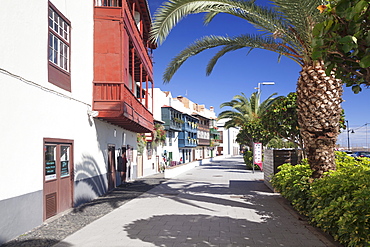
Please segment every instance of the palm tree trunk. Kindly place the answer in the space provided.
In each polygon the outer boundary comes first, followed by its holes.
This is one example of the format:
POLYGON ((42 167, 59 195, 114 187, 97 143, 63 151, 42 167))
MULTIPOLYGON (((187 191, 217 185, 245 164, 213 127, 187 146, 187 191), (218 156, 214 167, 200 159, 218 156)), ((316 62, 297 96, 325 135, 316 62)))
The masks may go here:
POLYGON ((318 62, 312 65, 307 65, 302 67, 301 75, 298 81, 297 90, 298 121, 304 141, 306 151, 309 164, 313 171, 312 178, 318 178, 322 177, 324 172, 336 169, 334 151, 337 138, 339 134, 339 122, 342 112, 341 104, 342 100, 342 84, 340 80, 336 79, 334 75, 327 76, 324 69, 323 62, 318 62))

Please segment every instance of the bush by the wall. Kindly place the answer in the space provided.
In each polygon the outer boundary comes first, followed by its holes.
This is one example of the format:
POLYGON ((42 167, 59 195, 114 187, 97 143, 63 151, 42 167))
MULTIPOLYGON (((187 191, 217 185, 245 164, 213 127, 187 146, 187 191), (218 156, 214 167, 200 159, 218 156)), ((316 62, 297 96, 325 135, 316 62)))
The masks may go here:
POLYGON ((271 182, 274 188, 278 191, 286 198, 287 198, 298 211, 303 214, 306 214, 305 211, 308 198, 309 198, 307 194, 309 192, 311 184, 310 181, 310 176, 312 172, 307 162, 307 160, 303 160, 302 163, 294 166, 290 164, 284 164, 279 167, 280 171, 272 177, 271 182))
POLYGON ((344 154, 338 152, 336 161, 337 163, 337 171, 329 172, 324 178, 312 181, 309 177, 312 171, 305 161, 302 165, 292 166, 288 164, 280 166, 281 171, 273 177, 272 182, 274 188, 290 201, 297 210, 309 217, 310 221, 330 234, 341 243, 347 246, 370 246, 370 161, 365 159, 357 160, 344 154))
POLYGON ((244 163, 246 164, 246 168, 249 170, 252 170, 253 168, 252 164, 253 165, 254 165, 254 169, 257 170, 259 170, 260 169, 258 165, 257 165, 253 164, 253 152, 251 151, 246 151, 243 153, 244 163))

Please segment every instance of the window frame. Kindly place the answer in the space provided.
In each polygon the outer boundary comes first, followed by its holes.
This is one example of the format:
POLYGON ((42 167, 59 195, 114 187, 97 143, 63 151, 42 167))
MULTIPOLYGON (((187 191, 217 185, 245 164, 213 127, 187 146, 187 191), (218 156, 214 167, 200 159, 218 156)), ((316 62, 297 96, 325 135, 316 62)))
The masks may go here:
POLYGON ((53 84, 67 91, 71 92, 71 23, 49 0, 48 5, 48 37, 47 50, 48 72, 48 81, 53 84), (55 46, 50 46, 51 44, 54 45, 55 38, 57 40, 58 52, 56 54, 56 59, 59 59, 63 56, 67 61, 61 66, 58 60, 55 62, 50 60, 51 51, 55 51, 55 46), (62 22, 57 23, 57 27, 58 31, 55 30, 55 19, 51 20, 50 17, 50 9, 53 13, 58 15, 58 20, 61 18, 62 22), (61 43, 65 45, 61 50, 60 48, 61 43), (54 37, 53 44, 51 38, 51 37, 54 37), (53 27, 50 26, 52 20, 53 27), (64 50, 67 46, 67 52, 64 50), (59 33, 62 32, 63 36, 59 33), (63 54, 60 53, 60 49, 62 52, 63 54), (64 28, 67 27, 67 30, 64 28), (62 27, 62 29, 59 28, 62 27))

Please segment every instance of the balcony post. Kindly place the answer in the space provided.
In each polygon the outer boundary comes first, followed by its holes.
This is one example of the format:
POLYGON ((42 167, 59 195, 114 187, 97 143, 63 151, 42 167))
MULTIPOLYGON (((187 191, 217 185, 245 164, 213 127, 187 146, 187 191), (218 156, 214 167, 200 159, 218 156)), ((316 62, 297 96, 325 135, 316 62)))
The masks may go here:
POLYGON ((145 107, 148 108, 148 102, 149 98, 148 95, 149 97, 148 90, 148 75, 146 75, 146 88, 145 103, 145 107))
POLYGON ((152 112, 154 115, 154 83, 155 82, 151 81, 152 89, 152 98, 151 102, 152 106, 152 112))
POLYGON ((143 75, 143 66, 141 62, 140 65, 140 91, 139 95, 141 104, 142 102, 143 97, 142 93, 142 89, 143 75))
POLYGON ((131 58, 132 62, 131 60, 131 68, 132 72, 131 70, 132 80, 132 86, 131 90, 134 95, 135 95, 135 90, 134 92, 135 88, 135 50, 133 47, 131 50, 132 57, 131 58))

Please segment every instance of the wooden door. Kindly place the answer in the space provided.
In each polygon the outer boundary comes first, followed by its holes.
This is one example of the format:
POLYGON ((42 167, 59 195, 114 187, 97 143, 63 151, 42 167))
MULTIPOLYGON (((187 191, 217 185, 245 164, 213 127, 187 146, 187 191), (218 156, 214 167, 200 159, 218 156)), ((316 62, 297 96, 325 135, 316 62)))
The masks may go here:
POLYGON ((137 175, 138 177, 142 177, 143 175, 143 155, 138 155, 137 158, 137 175))
POLYGON ((73 141, 62 142, 62 140, 54 139, 46 139, 44 142, 44 188, 43 192, 44 196, 44 208, 43 219, 45 220, 72 207, 73 205, 73 185, 74 181, 73 172, 73 141))
POLYGON ((115 167, 116 167, 115 162, 115 146, 113 145, 109 145, 108 148, 108 162, 107 167, 108 165, 107 174, 108 186, 108 190, 111 190, 115 188, 116 182, 115 183, 116 178, 115 167))

